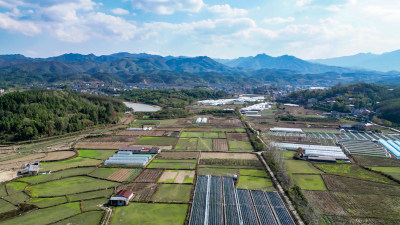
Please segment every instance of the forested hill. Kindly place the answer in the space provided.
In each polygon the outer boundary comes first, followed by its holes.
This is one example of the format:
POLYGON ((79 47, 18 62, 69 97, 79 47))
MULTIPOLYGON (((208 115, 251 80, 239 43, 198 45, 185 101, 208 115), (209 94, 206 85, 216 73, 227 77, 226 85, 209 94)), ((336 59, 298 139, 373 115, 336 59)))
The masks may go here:
POLYGON ((89 128, 99 124, 117 123, 119 114, 127 110, 126 106, 119 100, 99 96, 85 95, 71 92, 40 90, 31 90, 22 92, 11 92, 0 97, 0 141, 13 141, 35 139, 40 137, 56 135, 77 131, 89 128))
POLYGON ((361 83, 342 86, 334 86, 327 90, 319 90, 315 91, 307 90, 294 92, 287 96, 287 98, 283 100, 295 103, 305 104, 312 98, 318 99, 318 103, 314 104, 314 108, 329 111, 350 112, 351 108, 347 105, 354 105, 355 109, 366 108, 376 110, 376 115, 380 118, 391 122, 400 125, 400 88, 391 89, 390 87, 373 84, 361 83))

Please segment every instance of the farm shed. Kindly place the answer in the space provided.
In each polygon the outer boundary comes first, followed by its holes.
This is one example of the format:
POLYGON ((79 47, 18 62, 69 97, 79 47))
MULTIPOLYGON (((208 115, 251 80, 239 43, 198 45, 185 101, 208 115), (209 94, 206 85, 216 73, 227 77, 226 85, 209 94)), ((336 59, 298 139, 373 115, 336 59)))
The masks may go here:
POLYGON ((131 200, 133 196, 133 192, 126 190, 122 190, 118 192, 116 196, 114 196, 110 197, 109 204, 113 206, 123 206, 128 205, 130 200, 131 200))
POLYGON ((39 171, 39 167, 40 163, 38 162, 34 162, 29 164, 28 164, 25 166, 20 170, 19 170, 17 174, 19 175, 28 176, 37 175, 39 171))

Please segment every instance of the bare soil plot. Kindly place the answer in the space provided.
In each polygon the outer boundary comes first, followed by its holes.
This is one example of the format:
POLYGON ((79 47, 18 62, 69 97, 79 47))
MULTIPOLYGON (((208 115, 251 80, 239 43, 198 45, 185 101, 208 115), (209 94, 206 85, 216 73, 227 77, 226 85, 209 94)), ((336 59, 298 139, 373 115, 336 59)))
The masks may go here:
POLYGON ((339 205, 339 204, 331 194, 327 191, 306 191, 304 190, 303 192, 310 204, 317 210, 322 214, 327 215, 345 216, 349 214, 339 205))
POLYGON ((377 193, 384 193, 388 195, 400 195, 400 188, 398 185, 386 184, 378 182, 374 182, 346 177, 333 175, 329 175, 323 174, 322 176, 325 184, 328 190, 337 192, 356 193, 360 194, 377 193))
POLYGON ((229 150, 227 140, 225 139, 213 139, 213 150, 216 151, 225 151, 227 152, 229 150))
POLYGON ((352 216, 361 217, 371 217, 372 214, 374 218, 391 219, 400 219, 400 214, 398 213, 400 209, 400 196, 389 195, 385 195, 377 193, 373 194, 353 194, 338 192, 331 192, 334 196, 340 203, 352 216))
POLYGON ((200 156, 201 159, 233 159, 252 160, 258 160, 257 156, 255 154, 245 153, 220 153, 206 152, 202 152, 200 156))
POLYGON ((34 153, 36 154, 32 154, 18 158, 8 160, 0 162, 0 169, 6 170, 15 168, 19 168, 24 165, 25 165, 30 162, 35 161, 39 161, 47 155, 44 153, 34 153))
POLYGON ((10 170, 8 171, 0 171, 0 183, 8 181, 13 179, 17 177, 17 171, 10 170))
POLYGON ((54 161, 61 160, 74 157, 75 156, 77 156, 76 152, 72 151, 57 151, 53 152, 49 152, 45 157, 40 160, 43 161, 54 161))
POLYGON ((132 172, 136 170, 137 169, 129 169, 121 168, 119 169, 109 176, 107 178, 108 180, 112 180, 120 182, 126 181, 132 174, 132 172))
POLYGON ((134 142, 139 139, 139 136, 123 135, 116 135, 112 136, 98 137, 92 138, 88 138, 83 141, 87 142, 134 142))
POLYGON ((134 181, 137 182, 148 182, 153 183, 157 182, 157 181, 163 172, 163 170, 155 169, 145 169, 136 177, 134 181))
POLYGON ((235 127, 242 126, 241 122, 239 119, 232 117, 210 117, 208 121, 208 124, 215 125, 223 127, 235 127))
POLYGON ((159 159, 197 159, 199 155, 199 152, 162 152, 156 157, 159 159))
POLYGON ((157 190, 160 185, 161 184, 153 183, 128 183, 117 187, 117 192, 120 190, 129 190, 133 192, 134 192, 134 197, 130 201, 141 202, 151 201, 151 199, 153 195, 157 190))
POLYGON ((195 171, 193 170, 165 170, 161 177, 159 178, 158 182, 163 183, 180 183, 178 184, 187 183, 193 183, 193 180, 195 175, 195 171))
POLYGON ((82 149, 108 149, 112 150, 114 149, 118 150, 119 148, 129 146, 133 144, 133 142, 90 142, 82 141, 84 142, 80 142, 75 145, 75 148, 82 149))
POLYGON ((227 133, 227 136, 228 140, 237 141, 249 141, 249 139, 247 133, 227 133))

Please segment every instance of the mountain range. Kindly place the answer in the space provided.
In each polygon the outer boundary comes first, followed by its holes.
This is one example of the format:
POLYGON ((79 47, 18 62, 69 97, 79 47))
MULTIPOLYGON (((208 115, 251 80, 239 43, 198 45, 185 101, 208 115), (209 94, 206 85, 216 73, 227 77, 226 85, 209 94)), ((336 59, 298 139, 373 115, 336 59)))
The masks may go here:
POLYGON ((263 53, 253 57, 243 57, 231 60, 213 59, 206 56, 190 57, 179 57, 169 56, 165 57, 143 53, 135 54, 122 52, 109 55, 97 56, 93 54, 84 55, 71 53, 49 58, 31 58, 20 55, 0 55, 0 86, 15 85, 23 85, 35 83, 67 82, 78 81, 101 81, 115 83, 156 83, 172 85, 254 85, 266 82, 308 84, 321 84, 332 85, 339 82, 376 81, 387 79, 397 79, 399 73, 393 72, 383 73, 381 72, 327 65, 307 61, 291 56, 286 55, 274 58, 263 53))
POLYGON ((309 60, 313 63, 318 63, 333 66, 345 67, 354 68, 360 68, 368 70, 387 71, 400 71, 400 49, 395 51, 380 54, 364 53, 360 53, 355 55, 333 58, 323 59, 319 59, 309 60))

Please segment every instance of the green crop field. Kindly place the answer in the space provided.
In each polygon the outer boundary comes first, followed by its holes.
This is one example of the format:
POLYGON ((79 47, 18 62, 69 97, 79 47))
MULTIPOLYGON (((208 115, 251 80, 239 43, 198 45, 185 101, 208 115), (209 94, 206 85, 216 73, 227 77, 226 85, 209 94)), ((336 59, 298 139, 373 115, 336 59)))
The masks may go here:
POLYGON ((111 187, 116 186, 120 183, 115 182, 107 181, 84 176, 79 176, 75 177, 71 177, 45 183, 38 184, 30 186, 28 190, 32 196, 59 196, 63 195, 95 190, 102 189, 110 188, 111 187))
POLYGON ((0 185, 0 197, 7 196, 7 194, 6 190, 5 185, 0 185))
POLYGON ((295 155, 296 152, 294 151, 282 151, 282 156, 283 154, 284 159, 288 160, 292 160, 294 155, 295 155))
POLYGON ((190 198, 191 188, 192 190, 192 185, 182 184, 162 184, 158 189, 156 193, 152 196, 152 200, 155 202, 189 202, 190 198))
POLYGON ((389 175, 398 180, 400 180, 400 167, 369 167, 370 169, 384 173, 389 175))
POLYGON ((77 201, 76 203, 69 203, 53 207, 42 209, 35 210, 21 216, 4 221, 0 223, 6 225, 20 225, 43 224, 49 224, 81 213, 80 205, 77 201))
POLYGON ((314 175, 296 174, 292 174, 294 181, 301 189, 306 190, 320 190, 322 191, 327 190, 327 189, 320 175, 314 175))
POLYGON ((263 177, 269 177, 269 176, 265 170, 249 169, 240 169, 240 175, 242 176, 246 176, 263 177))
POLYGON ((391 184, 395 182, 377 173, 372 172, 362 168, 356 165, 342 164, 316 164, 316 166, 322 170, 327 173, 345 176, 349 177, 362 179, 379 182, 391 184))
POLYGON ((90 172, 90 176, 92 176, 105 179, 115 172, 116 170, 117 172, 118 168, 99 168, 95 170, 91 173, 90 172))
POLYGON ((90 211, 97 210, 101 210, 101 206, 105 205, 109 200, 109 198, 96 198, 98 199, 85 200, 81 203, 81 207, 83 211, 90 211))
POLYGON ((103 211, 93 211, 89 212, 86 212, 72 217, 56 223, 53 225, 83 225, 100 224, 100 222, 104 213, 103 211))
POLYGON ((100 164, 103 162, 100 160, 87 158, 79 157, 75 157, 75 158, 67 160, 54 162, 49 162, 41 163, 41 171, 55 171, 60 170, 77 167, 88 166, 95 166, 100 164))
POLYGON ((187 137, 199 138, 203 137, 204 132, 182 132, 180 137, 189 138, 187 137))
POLYGON ((2 198, 8 201, 9 202, 10 202, 15 205, 25 202, 28 200, 29 200, 29 196, 24 192, 19 192, 15 193, 11 195, 4 197, 2 198))
POLYGON ((86 200, 91 199, 105 197, 103 198, 108 198, 113 194, 114 190, 111 188, 107 189, 95 191, 85 192, 84 193, 74 194, 68 195, 68 197, 71 202, 75 201, 86 200))
POLYGON ((197 160, 171 160, 155 159, 149 164, 147 168, 152 168, 171 169, 195 169, 196 167, 197 160))
POLYGON ((285 160, 285 165, 289 174, 296 173, 304 173, 315 174, 319 174, 323 173, 323 172, 319 170, 312 165, 312 163, 306 161, 300 160, 285 160))
POLYGON ((82 168, 75 168, 58 171, 50 174, 36 175, 38 176, 23 177, 17 180, 35 184, 49 181, 56 180, 62 178, 80 175, 86 175, 95 169, 97 167, 84 167, 82 168))
POLYGON ((27 203, 32 204, 37 206, 40 208, 44 208, 56 205, 62 204, 67 202, 67 200, 65 196, 59 196, 61 197, 43 198, 33 198, 27 203))
POLYGON ((0 214, 3 213, 13 210, 17 209, 18 208, 8 202, 2 199, 0 199, 0 214))
POLYGON ((366 156, 354 155, 353 157, 357 163, 358 163, 363 166, 370 167, 400 167, 400 160, 393 158, 376 157, 370 156, 366 156))
POLYGON ((180 225, 184 224, 186 218, 186 214, 188 210, 188 206, 184 204, 173 204, 151 203, 132 203, 128 206, 122 207, 116 207, 114 215, 111 221, 111 225, 118 225, 122 224, 127 225, 152 225, 156 224, 163 225, 180 225))
POLYGON ((200 138, 199 137, 198 142, 197 150, 201 150, 212 151, 213 143, 212 144, 212 139, 208 139, 200 138))
POLYGON ((270 191, 274 191, 275 189, 273 186, 273 184, 270 178, 255 177, 249 176, 240 176, 239 179, 239 181, 236 188, 243 189, 259 190, 270 191))
POLYGON ((196 150, 197 148, 197 146, 198 138, 180 138, 178 141, 178 142, 174 148, 174 149, 179 150, 196 150))
POLYGON ((173 146, 177 142, 178 138, 174 137, 142 137, 133 144, 138 145, 163 146, 173 146))
POLYGON ((198 170, 198 175, 205 175, 220 176, 233 177, 234 174, 238 175, 239 173, 239 169, 235 168, 224 168, 206 167, 200 167, 198 170))
POLYGON ((114 150, 78 150, 79 156, 89 158, 104 160, 108 159, 111 156, 117 152, 114 150))
POLYGON ((6 184, 6 187, 9 195, 11 195, 15 193, 23 191, 28 184, 26 183, 14 181, 12 182, 10 182, 6 184))
POLYGON ((229 141, 229 147, 230 151, 247 151, 253 151, 253 148, 250 142, 246 141, 229 141))

